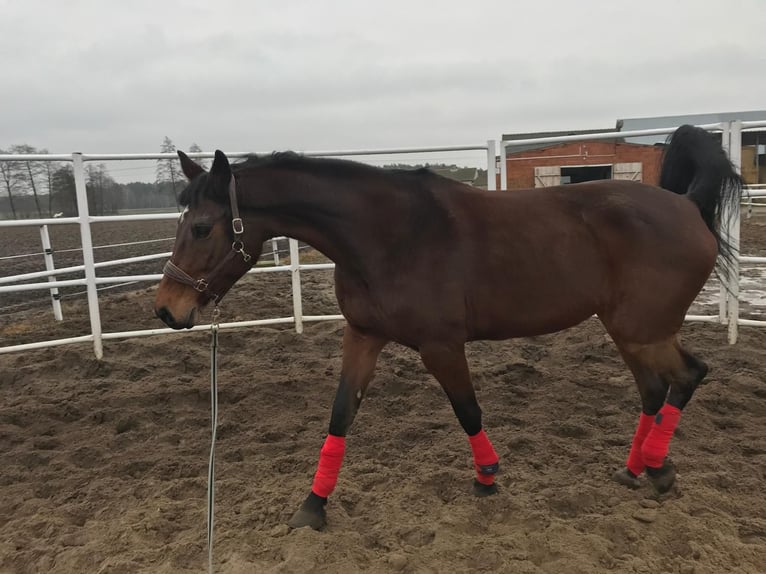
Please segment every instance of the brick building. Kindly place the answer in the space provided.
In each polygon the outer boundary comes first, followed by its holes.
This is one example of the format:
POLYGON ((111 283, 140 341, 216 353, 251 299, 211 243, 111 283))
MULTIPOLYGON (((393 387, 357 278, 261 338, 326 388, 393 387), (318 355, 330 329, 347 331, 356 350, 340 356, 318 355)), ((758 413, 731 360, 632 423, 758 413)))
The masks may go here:
MULTIPOLYGON (((503 134, 502 145, 518 140, 577 135, 587 138, 588 134, 599 133, 614 133, 614 139, 596 139, 562 143, 546 143, 515 145, 507 146, 507 190, 555 185, 602 179, 629 179, 657 185, 666 135, 623 138, 619 132, 680 125, 686 123, 701 125, 733 120, 752 121, 766 121, 766 110, 758 111, 619 119, 614 128, 572 131, 512 134, 503 134)), ((742 134, 742 174, 747 184, 766 183, 766 130, 751 130, 742 134)))
POLYGON ((663 147, 654 145, 631 144, 616 140, 595 140, 554 144, 513 152, 511 147, 507 156, 507 186, 509 190, 534 187, 542 187, 600 179, 625 179, 658 184, 663 147))

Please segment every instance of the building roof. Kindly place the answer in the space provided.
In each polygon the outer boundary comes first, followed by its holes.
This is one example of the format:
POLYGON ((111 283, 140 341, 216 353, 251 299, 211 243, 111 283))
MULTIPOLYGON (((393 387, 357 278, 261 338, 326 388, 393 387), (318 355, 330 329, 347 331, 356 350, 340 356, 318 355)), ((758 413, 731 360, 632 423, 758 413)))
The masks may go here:
MULTIPOLYGON (((754 110, 749 111, 725 112, 647 117, 618 119, 616 123, 616 130, 623 131, 647 129, 678 126, 683 124, 702 125, 738 120, 745 121, 766 121, 766 110, 754 110)), ((661 135, 636 138, 629 138, 625 141, 644 144, 664 143, 667 136, 661 135)), ((753 135, 759 132, 744 132, 743 137, 743 145, 752 145, 756 143, 753 135)), ((764 143, 764 135, 761 131, 760 141, 764 143)))
MULTIPOLYGON (((766 121, 766 110, 709 113, 703 114, 675 115, 617 119, 614 128, 578 130, 573 130, 503 134, 502 141, 506 141, 577 135, 585 135, 599 133, 617 133, 625 131, 679 126, 683 124, 702 125, 736 120, 747 121, 766 121)), ((607 142, 618 142, 643 145, 665 144, 667 135, 657 135, 629 138, 617 137, 599 140, 607 142)), ((766 144, 766 127, 761 131, 743 132, 743 145, 766 144)), ((545 148, 560 144, 550 143, 539 143, 512 147, 512 154, 526 151, 545 148)))
MULTIPOLYGON (((574 130, 539 132, 532 132, 512 134, 502 134, 502 141, 511 141, 516 140, 566 136, 585 135, 599 133, 617 132, 617 128, 606 128, 602 129, 574 130)), ((561 144, 559 143, 539 143, 534 144, 515 146, 509 152, 515 154, 526 151, 537 149, 542 149, 561 144)), ((618 137, 613 140, 612 139, 600 140, 611 142, 624 140, 618 137)))

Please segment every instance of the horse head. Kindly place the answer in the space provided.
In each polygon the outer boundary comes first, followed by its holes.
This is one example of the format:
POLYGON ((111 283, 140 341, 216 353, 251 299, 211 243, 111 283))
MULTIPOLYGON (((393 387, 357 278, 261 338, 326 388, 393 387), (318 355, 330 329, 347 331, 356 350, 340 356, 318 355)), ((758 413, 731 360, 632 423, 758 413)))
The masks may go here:
MULTIPOLYGON (((166 263, 155 299, 155 314, 170 327, 177 329, 193 327, 201 310, 212 301, 217 304, 240 277, 248 271, 255 261, 247 251, 244 224, 239 215, 236 180, 229 162, 224 153, 217 149, 212 167, 208 172, 182 152, 178 151, 182 169, 189 182, 179 198, 184 209, 179 218, 175 242, 171 259, 166 263)), ((254 244, 260 251, 261 240, 254 244)))

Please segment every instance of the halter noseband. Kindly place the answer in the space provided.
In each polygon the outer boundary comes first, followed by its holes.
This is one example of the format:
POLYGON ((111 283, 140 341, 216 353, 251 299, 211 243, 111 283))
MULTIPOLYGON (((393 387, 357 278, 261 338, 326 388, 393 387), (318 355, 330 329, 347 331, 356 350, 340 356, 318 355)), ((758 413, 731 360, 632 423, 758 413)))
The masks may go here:
POLYGON ((245 250, 242 238, 244 231, 244 225, 239 213, 236 192, 236 180, 233 173, 229 183, 229 195, 232 214, 232 227, 234 238, 231 249, 220 263, 205 277, 194 279, 169 259, 163 269, 163 274, 178 282, 192 287, 197 291, 206 295, 216 303, 220 300, 219 295, 210 291, 209 287, 215 277, 236 255, 240 253, 245 263, 249 263, 252 258, 245 250))

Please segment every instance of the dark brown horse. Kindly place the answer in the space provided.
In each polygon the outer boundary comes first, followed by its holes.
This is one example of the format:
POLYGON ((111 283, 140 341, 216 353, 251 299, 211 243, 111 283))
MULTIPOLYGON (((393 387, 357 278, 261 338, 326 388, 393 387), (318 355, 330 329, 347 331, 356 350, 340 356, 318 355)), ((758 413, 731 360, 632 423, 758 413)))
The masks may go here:
POLYGON ((256 260, 266 239, 283 234, 309 243, 335 262, 335 285, 339 306, 347 322, 343 342, 342 372, 311 492, 289 525, 323 527, 327 497, 334 489, 345 449, 345 438, 373 374, 380 351, 390 341, 415 349, 444 390, 472 448, 476 472, 473 491, 478 495, 492 494, 499 460, 484 430, 464 352, 466 341, 533 336, 569 328, 597 314, 636 379, 643 409, 625 465, 613 478, 629 487, 638 487, 637 475, 644 471, 659 492, 668 490, 676 479, 673 467, 665 457, 682 410, 708 371, 706 365, 683 349, 677 338, 686 312, 715 267, 718 254, 732 255, 718 233, 721 213, 728 203, 740 200, 741 180, 712 134, 685 125, 672 135, 663 160, 661 188, 636 182, 610 180, 508 193, 483 191, 422 171, 387 170, 342 160, 307 158, 289 152, 253 158, 232 166, 219 150, 209 173, 179 151, 182 168, 190 182, 180 198, 187 208, 180 220, 172 260, 168 263, 156 297, 156 315, 172 328, 191 328, 204 305, 220 299, 256 260))

